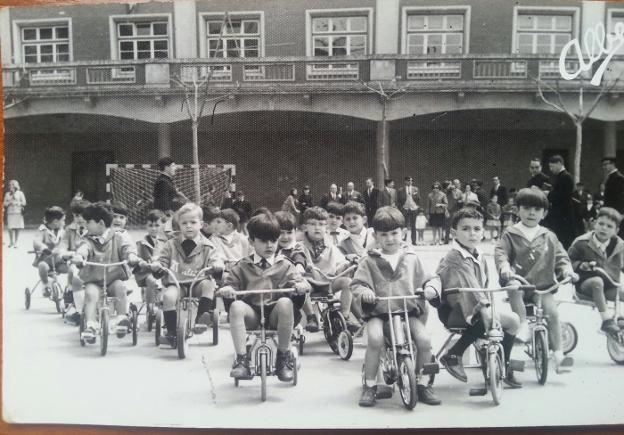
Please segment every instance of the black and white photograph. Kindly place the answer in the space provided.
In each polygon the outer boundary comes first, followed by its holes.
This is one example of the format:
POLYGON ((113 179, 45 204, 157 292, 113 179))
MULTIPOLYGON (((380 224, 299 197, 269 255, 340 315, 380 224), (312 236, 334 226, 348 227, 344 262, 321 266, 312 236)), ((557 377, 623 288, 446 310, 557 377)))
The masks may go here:
POLYGON ((2 420, 12 425, 26 424, 221 429, 344 429, 539 428, 624 425, 624 2, 569 0, 265 0, 76 1, 31 5, 0 0, 0 48, 3 104, 2 363, 2 420))

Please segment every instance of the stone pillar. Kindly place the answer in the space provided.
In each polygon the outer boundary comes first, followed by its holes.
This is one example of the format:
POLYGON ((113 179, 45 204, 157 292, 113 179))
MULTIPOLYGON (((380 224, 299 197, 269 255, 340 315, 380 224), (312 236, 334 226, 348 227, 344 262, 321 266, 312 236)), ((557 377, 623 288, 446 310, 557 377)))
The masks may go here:
POLYGON ((11 51, 12 47, 11 40, 11 25, 9 11, 9 7, 0 8, 0 41, 4 41, 0 46, 0 52, 1 60, 2 64, 11 64, 15 63, 11 51))
POLYGON ((389 166, 390 158, 390 123, 386 119, 377 122, 376 141, 375 153, 376 171, 375 182, 379 189, 383 188, 385 179, 390 177, 390 170, 389 166))
POLYGON ((170 124, 164 123, 160 123, 158 126, 158 158, 167 157, 171 157, 171 129, 170 124))
POLYGON ((198 58, 197 39, 197 21, 196 4, 195 0, 181 0, 173 2, 174 14, 173 14, 175 42, 175 58, 198 58))
POLYGON ((400 4, 399 0, 376 0, 374 36, 375 54, 381 54, 385 53, 394 54, 398 53, 400 49, 399 44, 399 36, 398 31, 399 27, 399 20, 401 15, 400 10, 400 4))
POLYGON ((617 148, 617 121, 606 121, 604 127, 603 156, 615 157, 617 148))

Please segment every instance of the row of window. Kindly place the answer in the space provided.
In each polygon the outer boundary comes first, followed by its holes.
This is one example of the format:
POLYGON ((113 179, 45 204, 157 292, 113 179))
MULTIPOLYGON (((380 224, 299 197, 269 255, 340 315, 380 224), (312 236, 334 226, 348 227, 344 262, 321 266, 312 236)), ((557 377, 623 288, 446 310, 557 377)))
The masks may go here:
MULTIPOLYGON (((414 55, 431 54, 460 54, 466 51, 465 42, 467 38, 467 15, 460 13, 445 14, 411 14, 407 16, 405 34, 405 53, 414 55)), ((310 31, 311 55, 316 56, 331 56, 364 55, 370 52, 369 29, 371 25, 368 15, 349 16, 324 16, 312 18, 310 31)), ((563 46, 575 36, 573 14, 540 14, 518 13, 515 31, 515 52, 523 54, 555 54, 560 52, 563 46)), ((263 56, 262 47, 263 31, 260 18, 206 20, 206 56, 213 58, 225 58, 240 57, 251 58, 263 56)), ((118 58, 124 60, 151 59, 162 59, 171 57, 169 21, 165 18, 152 21, 130 21, 116 22, 116 39, 118 58)), ((30 63, 70 61, 71 35, 67 24, 41 26, 21 26, 21 45, 24 62, 30 63)), ((624 16, 613 15, 609 23, 609 28, 614 28, 615 24, 624 21, 624 16)))

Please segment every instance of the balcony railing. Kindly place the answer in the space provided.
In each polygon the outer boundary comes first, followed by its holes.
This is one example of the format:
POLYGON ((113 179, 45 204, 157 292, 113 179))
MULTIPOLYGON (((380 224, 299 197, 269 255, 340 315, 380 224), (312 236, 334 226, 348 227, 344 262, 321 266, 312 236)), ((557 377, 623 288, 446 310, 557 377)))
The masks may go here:
MULTIPOLYGON (((352 87, 359 82, 384 80, 405 82, 418 81, 425 88, 429 82, 436 86, 452 86, 457 83, 463 88, 484 86, 505 88, 510 85, 525 86, 534 85, 534 79, 551 80, 560 79, 558 57, 543 55, 480 55, 476 54, 458 55, 417 56, 385 54, 355 57, 296 57, 243 59, 188 59, 121 61, 111 60, 41 64, 7 65, 3 67, 3 84, 5 88, 30 89, 34 92, 43 87, 50 89, 72 88, 112 90, 132 87, 156 89, 175 88, 172 79, 188 82, 208 78, 215 87, 238 85, 252 88, 266 82, 294 86, 308 83, 310 87, 328 85, 333 87, 343 85, 352 87)), ((571 58, 566 61, 566 69, 571 72, 578 70, 578 60, 571 58)), ((624 56, 618 56, 610 61, 614 66, 624 66, 624 56)), ((579 78, 588 79, 600 63, 595 63, 592 70, 582 74, 579 78)))

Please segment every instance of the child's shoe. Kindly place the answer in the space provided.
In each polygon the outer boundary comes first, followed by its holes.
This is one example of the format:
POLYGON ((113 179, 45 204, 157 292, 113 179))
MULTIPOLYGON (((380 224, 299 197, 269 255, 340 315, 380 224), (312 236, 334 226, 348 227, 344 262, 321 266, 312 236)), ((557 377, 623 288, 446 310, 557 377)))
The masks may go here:
POLYGON ((175 332, 170 332, 168 330, 165 336, 166 340, 168 341, 170 345, 173 349, 177 348, 177 336, 175 332))
POLYGON ((388 399, 392 398, 394 389, 393 387, 388 385, 382 384, 378 384, 376 387, 376 396, 375 394, 376 399, 388 399))
POLYGON ((196 334, 201 334, 207 331, 209 326, 212 324, 212 315, 208 312, 204 312, 197 318, 194 326, 193 331, 196 334))
POLYGON ((359 406, 366 407, 373 407, 376 403, 376 391, 377 387, 376 385, 371 387, 363 385, 363 389, 359 401, 359 406))
POLYGON ((360 329, 361 325, 361 323, 352 315, 350 315, 345 318, 347 326, 347 330, 353 334, 354 334, 360 329))
POLYGON ((295 361, 290 350, 283 352, 278 349, 276 357, 276 369, 277 375, 279 380, 283 382, 292 382, 294 375, 294 367, 295 361))
POLYGON ((464 369, 462 360, 459 356, 447 353, 441 357, 439 361, 443 364, 449 374, 459 380, 463 382, 467 382, 467 376, 464 369))
POLYGON ((130 320, 129 320, 127 315, 118 315, 117 318, 116 326, 115 330, 116 332, 116 336, 121 339, 122 338, 128 333, 131 326, 130 320))
POLYGON ((503 380, 505 384, 514 389, 520 388, 522 387, 522 383, 516 379, 514 375, 514 371, 509 367, 509 364, 507 364, 506 376, 504 380, 503 380))
POLYGON ((600 329, 604 332, 610 335, 616 335, 620 332, 620 328, 617 325, 613 319, 608 319, 603 321, 600 329))
POLYGON ((97 332, 98 334, 98 324, 92 321, 87 323, 85 329, 81 334, 81 338, 86 342, 90 344, 94 344, 96 340, 97 332))
POLYGON ((431 386, 427 386, 419 384, 417 386, 417 392, 418 400, 423 403, 430 405, 437 405, 441 404, 441 400, 436 397, 431 386))
POLYGON ((306 318, 307 322, 306 327, 306 331, 311 332, 318 332, 319 328, 318 320, 317 319, 316 315, 312 314, 313 315, 308 315, 306 318))
POLYGON ((50 284, 46 284, 43 290, 43 296, 47 298, 49 298, 51 295, 51 289, 49 285, 50 284))
POLYGON ((230 373, 230 377, 238 379, 251 379, 251 371, 249 365, 249 361, 246 354, 237 355, 230 373))
POLYGON ((572 357, 565 356, 562 351, 555 351, 554 354, 555 370, 557 374, 569 373, 570 371, 567 367, 572 367, 574 362, 572 357))
POLYGON ((527 321, 523 321, 525 322, 520 323, 519 328, 517 332, 515 338, 524 343, 528 342, 530 339, 530 330, 529 325, 527 321))

